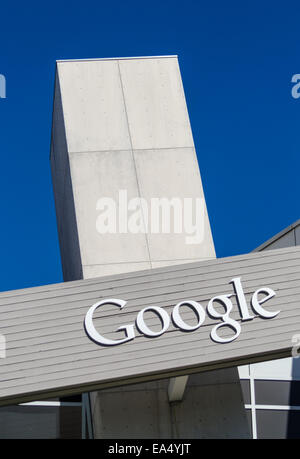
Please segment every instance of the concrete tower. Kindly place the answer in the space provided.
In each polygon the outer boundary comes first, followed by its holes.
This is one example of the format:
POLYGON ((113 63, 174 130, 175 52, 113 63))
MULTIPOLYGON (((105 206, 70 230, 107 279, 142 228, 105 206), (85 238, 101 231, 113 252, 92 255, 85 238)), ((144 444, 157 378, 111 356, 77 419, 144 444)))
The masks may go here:
MULTIPOLYGON (((63 61, 57 61, 51 151, 51 162, 64 281, 88 278, 190 262, 215 257, 215 253, 178 63, 177 56, 63 61), (190 198, 203 203, 202 226, 202 240, 196 244, 187 244, 186 234, 172 229, 168 232, 153 233, 147 225, 145 214, 141 214, 142 231, 136 232, 120 230, 120 225, 115 232, 100 232, 97 223, 104 198, 116 203, 115 209, 118 215, 118 223, 124 223, 124 211, 120 218, 120 195, 127 203, 132 199, 145 200, 149 210, 153 198, 181 199, 190 198)), ((235 368, 185 377, 103 391, 91 394, 95 438, 170 438, 247 437, 249 433, 237 370, 235 368)))

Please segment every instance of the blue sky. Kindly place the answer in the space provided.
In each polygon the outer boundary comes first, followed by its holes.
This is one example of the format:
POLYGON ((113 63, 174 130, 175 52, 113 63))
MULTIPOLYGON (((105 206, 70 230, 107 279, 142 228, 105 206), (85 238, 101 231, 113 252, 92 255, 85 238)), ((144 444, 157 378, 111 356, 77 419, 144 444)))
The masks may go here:
POLYGON ((7 82, 7 99, 0 99, 0 147, 1 157, 0 180, 0 240, 1 262, 0 291, 62 281, 49 160, 49 152, 55 59, 178 54, 195 143, 218 257, 248 252, 299 218, 300 124, 300 100, 291 97, 292 75, 300 72, 300 2, 238 1, 129 1, 53 2, 7 2, 1 5, 0 52, 0 73, 5 75, 7 82))

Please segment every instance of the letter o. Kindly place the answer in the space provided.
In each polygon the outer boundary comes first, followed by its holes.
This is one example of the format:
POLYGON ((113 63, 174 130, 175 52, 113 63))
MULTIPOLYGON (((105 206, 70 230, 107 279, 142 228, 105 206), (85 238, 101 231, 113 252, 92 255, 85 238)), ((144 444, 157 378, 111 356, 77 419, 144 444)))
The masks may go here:
POLYGON ((185 331, 192 331, 197 329, 204 323, 205 319, 205 312, 201 304, 191 300, 192 301, 183 301, 177 304, 174 308, 172 312, 172 318, 175 325, 181 329, 185 331), (186 305, 190 306, 194 310, 196 314, 198 319, 198 323, 194 326, 192 326, 183 321, 180 314, 179 310, 182 305, 186 305))
POLYGON ((162 335, 168 328, 170 324, 170 319, 168 313, 163 309, 159 307, 154 306, 150 306, 150 307, 145 308, 138 313, 136 321, 136 325, 139 331, 146 336, 151 337, 156 337, 162 335), (162 322, 163 326, 161 330, 157 332, 151 330, 145 323, 144 318, 144 313, 147 311, 153 311, 158 315, 162 322))

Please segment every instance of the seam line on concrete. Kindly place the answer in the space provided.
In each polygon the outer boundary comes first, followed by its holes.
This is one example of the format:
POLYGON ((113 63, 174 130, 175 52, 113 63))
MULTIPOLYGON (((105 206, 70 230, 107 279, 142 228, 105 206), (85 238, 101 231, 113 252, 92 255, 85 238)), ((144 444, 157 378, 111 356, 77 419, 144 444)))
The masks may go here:
MULTIPOLYGON (((156 151, 167 150, 188 149, 195 149, 195 147, 193 146, 178 146, 176 147, 169 147, 157 148, 153 148, 137 149, 139 148, 133 149, 124 149, 108 150, 110 149, 102 150, 98 150, 78 151, 69 151, 68 153, 73 155, 78 154, 102 153, 118 152, 122 152, 134 151, 138 152, 139 151, 156 151)), ((199 167, 198 164, 197 162, 197 167, 199 167)))
MULTIPOLYGON (((84 264, 83 267, 97 266, 116 265, 123 264, 142 263, 149 263, 149 260, 142 260, 136 261, 132 260, 134 261, 116 262, 111 262, 99 264, 84 264)), ((152 260, 152 263, 169 262, 183 261, 187 261, 194 260, 199 261, 199 258, 186 258, 182 259, 162 260, 152 260)), ((206 261, 204 260, 216 259, 213 257, 209 258, 206 258, 201 260, 206 261)))
MULTIPOLYGON (((124 105, 125 114, 128 130, 129 137, 131 148, 131 152, 134 168, 137 186, 137 187, 140 199, 141 197, 141 193, 136 166, 133 149, 133 146, 131 132, 129 122, 128 114, 126 104, 124 89, 122 79, 120 66, 118 60, 117 62, 119 75, 124 105)), ((145 233, 145 237, 148 255, 149 259, 150 267, 152 268, 149 245, 147 236, 145 233)), ((144 228, 146 228, 145 220, 143 212, 142 211, 142 215, 144 228)))

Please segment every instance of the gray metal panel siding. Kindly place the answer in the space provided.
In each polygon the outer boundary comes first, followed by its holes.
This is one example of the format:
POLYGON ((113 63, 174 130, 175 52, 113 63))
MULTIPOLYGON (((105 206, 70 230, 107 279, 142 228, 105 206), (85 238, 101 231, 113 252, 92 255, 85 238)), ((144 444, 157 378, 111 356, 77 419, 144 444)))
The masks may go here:
POLYGON ((299 245, 299 241, 297 242, 297 233, 299 233, 300 223, 300 219, 290 225, 269 239, 259 246, 252 251, 255 251, 253 252, 262 251, 266 249, 275 249, 279 248, 288 247, 288 245, 272 247, 272 245, 275 241, 275 243, 286 236, 288 233, 292 233, 295 237, 290 239, 290 246, 299 245))
MULTIPOLYGON (((300 247, 276 250, 137 272, 14 291, 0 293, 0 332, 7 339, 7 357, 0 360, 0 404, 8 404, 35 399, 41 397, 66 394, 177 375, 269 359, 290 356, 292 335, 300 332, 300 247), (185 300, 197 300, 205 307, 212 296, 234 292, 229 280, 240 275, 248 304, 254 291, 263 287, 271 287, 277 295, 265 304, 267 310, 282 310, 276 318, 266 320, 256 316, 254 320, 241 323, 242 330, 240 335, 235 341, 225 344, 215 343, 210 338, 211 328, 219 322, 207 316, 203 325, 195 332, 182 332, 171 325, 165 334, 156 338, 146 338, 137 332, 134 340, 118 346, 104 347, 92 342, 85 333, 83 323, 85 315, 91 305, 104 298, 118 298, 129 301, 121 312, 116 306, 105 306, 95 314, 95 324, 100 332, 109 337, 119 338, 121 334, 114 331, 121 325, 133 323, 138 312, 147 305, 161 306, 170 313, 175 303, 185 300)), ((234 307, 231 317, 240 320, 237 304, 232 296, 234 307)), ((157 318, 147 318, 147 325, 157 326, 157 318)), ((191 310, 184 315, 185 320, 193 319, 191 310)), ((224 335, 232 333, 227 326, 224 335)))
POLYGON ((299 226, 295 228, 295 239, 296 239, 295 243, 296 245, 300 245, 300 226, 299 226))
POLYGON ((292 229, 292 230, 288 232, 272 242, 265 246, 263 250, 271 250, 288 247, 295 246, 295 229, 292 229))

